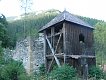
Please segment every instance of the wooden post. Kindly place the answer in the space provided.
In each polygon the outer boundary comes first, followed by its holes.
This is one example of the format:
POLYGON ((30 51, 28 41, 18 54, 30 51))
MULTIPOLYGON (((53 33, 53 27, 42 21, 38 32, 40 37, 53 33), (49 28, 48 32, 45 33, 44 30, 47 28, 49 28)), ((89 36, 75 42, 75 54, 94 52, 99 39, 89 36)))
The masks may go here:
MULTIPOLYGON (((57 44, 55 48, 55 54, 58 48, 58 46, 60 42, 62 35, 63 31, 61 31, 59 38, 57 42, 57 44)), ((62 28, 62 30, 63 30, 63 29, 62 28)))
POLYGON ((46 44, 47 46, 46 39, 46 31, 44 31, 44 58, 46 71, 47 71, 47 64, 46 53, 47 55, 46 50, 46 44))
POLYGON ((65 23, 63 23, 63 42, 64 52, 63 50, 64 56, 64 65, 66 62, 66 55, 65 57, 66 53, 66 34, 65 27, 65 23))
POLYGON ((51 44, 54 49, 54 27, 51 27, 51 44))

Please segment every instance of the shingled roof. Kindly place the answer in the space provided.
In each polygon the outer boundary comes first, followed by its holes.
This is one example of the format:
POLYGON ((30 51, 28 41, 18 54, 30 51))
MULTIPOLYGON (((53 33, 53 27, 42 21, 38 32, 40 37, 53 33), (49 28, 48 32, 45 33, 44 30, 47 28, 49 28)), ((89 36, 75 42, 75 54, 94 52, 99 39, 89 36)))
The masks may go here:
POLYGON ((39 30, 39 32, 41 32, 49 27, 51 27, 53 25, 62 21, 66 21, 70 22, 81 25, 85 27, 94 28, 82 20, 80 19, 76 16, 70 13, 65 10, 66 11, 64 11, 58 15, 48 23, 39 30))

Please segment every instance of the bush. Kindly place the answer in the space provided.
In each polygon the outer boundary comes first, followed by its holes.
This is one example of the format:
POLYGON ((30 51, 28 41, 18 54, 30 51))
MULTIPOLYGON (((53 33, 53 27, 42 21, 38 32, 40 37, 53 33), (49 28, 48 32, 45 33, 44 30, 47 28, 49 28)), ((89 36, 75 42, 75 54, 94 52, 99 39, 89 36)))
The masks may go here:
POLYGON ((29 76, 24 73, 22 75, 21 73, 18 77, 18 80, 32 80, 30 76, 29 76))
POLYGON ((45 75, 46 73, 45 67, 43 63, 39 68, 39 74, 41 75, 45 75))
MULTIPOLYGON (((23 66, 21 62, 15 61, 13 60, 11 61, 7 64, 6 64, 2 67, 0 72, 0 76, 2 79, 3 80, 23 80, 23 76, 24 78, 26 76, 27 78, 27 75, 23 66)), ((26 79, 25 78, 25 80, 26 80, 26 79)))
POLYGON ((104 78, 102 79, 106 80, 106 72, 104 72, 104 78))
POLYGON ((102 79, 103 77, 103 73, 102 69, 99 68, 101 67, 96 67, 94 66, 90 68, 89 71, 89 76, 90 78, 95 77, 97 79, 102 79))
POLYGON ((4 63, 3 54, 3 49, 0 44, 0 67, 2 63, 3 64, 4 63))
POLYGON ((77 76, 76 75, 76 70, 74 68, 67 65, 64 65, 58 68, 55 68, 51 73, 50 77, 52 77, 52 79, 59 80, 73 80, 73 77, 77 76))
POLYGON ((35 72, 35 80, 47 80, 47 76, 44 64, 41 64, 39 68, 39 72, 35 72))

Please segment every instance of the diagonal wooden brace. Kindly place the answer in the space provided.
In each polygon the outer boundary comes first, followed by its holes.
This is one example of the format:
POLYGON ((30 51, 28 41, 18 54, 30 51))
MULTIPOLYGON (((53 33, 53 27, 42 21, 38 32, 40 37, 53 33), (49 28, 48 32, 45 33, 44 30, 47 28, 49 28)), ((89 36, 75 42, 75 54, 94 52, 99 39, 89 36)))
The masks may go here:
POLYGON ((51 51, 57 64, 58 66, 59 67, 60 67, 60 63, 56 56, 55 57, 55 52, 51 45, 50 41, 48 39, 46 35, 46 39, 49 45, 51 51))
MULTIPOLYGON (((57 42, 57 44, 55 50, 55 54, 58 48, 58 46, 62 36, 62 30, 61 33, 57 42)), ((49 72, 52 64, 54 60, 54 59, 53 57, 49 67, 47 72, 49 72)))

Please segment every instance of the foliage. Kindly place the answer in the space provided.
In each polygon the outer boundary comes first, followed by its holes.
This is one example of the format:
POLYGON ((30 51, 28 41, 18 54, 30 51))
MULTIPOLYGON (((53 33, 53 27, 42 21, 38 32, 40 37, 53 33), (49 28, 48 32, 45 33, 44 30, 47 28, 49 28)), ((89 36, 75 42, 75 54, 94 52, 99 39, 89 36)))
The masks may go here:
POLYGON ((102 62, 103 58, 105 62, 106 58, 105 59, 106 53, 105 55, 106 52, 106 48, 105 50, 106 46, 106 23, 104 22, 99 22, 101 23, 97 23, 95 26, 94 35, 94 40, 95 44, 94 44, 97 55, 97 61, 100 63, 98 64, 102 63, 103 65, 103 60, 102 62))
POLYGON ((105 49, 106 45, 105 46, 106 40, 106 23, 97 23, 95 26, 94 36, 95 38, 95 44, 99 45, 95 48, 99 51, 101 50, 102 52, 102 50, 106 52, 104 49, 105 49))
POLYGON ((47 76, 44 64, 40 64, 42 65, 39 67, 39 72, 36 72, 35 75, 35 80, 47 80, 47 76))
POLYGON ((104 21, 91 18, 86 17, 78 16, 79 18, 88 23, 92 26, 94 26, 99 22, 104 22, 104 21))
POLYGON ((46 73, 45 67, 43 63, 39 68, 39 74, 41 75, 45 75, 46 73))
POLYGON ((4 15, 2 14, 0 17, 0 36, 1 46, 6 48, 7 47, 11 47, 11 40, 8 34, 7 28, 7 24, 8 24, 4 15))
POLYGON ((6 21, 6 17, 2 14, 1 13, 0 19, 0 23, 4 25, 5 26, 7 26, 8 22, 6 21))
POLYGON ((94 66, 90 68, 89 71, 89 77, 95 77, 97 79, 102 79, 103 77, 103 73, 102 69, 99 68, 101 67, 96 67, 94 66))
POLYGON ((25 70, 21 62, 13 60, 10 56, 9 58, 8 55, 6 52, 7 55, 4 56, 3 48, 0 46, 0 80, 25 80, 29 80, 25 70), (23 78, 24 78, 25 79, 23 79, 23 78))
POLYGON ((34 80, 29 77, 31 76, 29 76, 25 73, 21 73, 18 77, 18 80, 34 80))
POLYGON ((0 44, 0 64, 3 64, 4 63, 3 58, 3 50, 0 44))
POLYGON ((67 65, 64 65, 60 67, 55 69, 52 71, 50 76, 54 79, 52 80, 73 80, 73 77, 77 76, 76 75, 76 70, 74 68, 67 65))
POLYGON ((11 41, 10 43, 11 39, 9 37, 7 29, 7 23, 6 19, 4 15, 1 15, 0 18, 0 80, 29 80, 27 76, 26 72, 21 62, 13 60, 12 57, 7 56, 10 54, 5 53, 4 55, 3 48, 8 48, 6 47, 10 48, 12 44, 11 45, 11 41))
POLYGON ((7 26, 9 33, 11 39, 12 37, 12 40, 14 44, 14 47, 17 40, 19 40, 23 39, 25 35, 26 37, 29 36, 36 37, 38 34, 39 29, 47 23, 52 19, 58 14, 58 11, 54 12, 56 11, 53 12, 52 10, 49 11, 45 11, 41 13, 38 14, 37 12, 35 13, 28 13, 25 18, 24 14, 23 16, 22 14, 21 19, 18 19, 14 21, 10 22, 9 21, 8 28, 7 26), (24 28, 25 25, 25 30, 24 28))
POLYGON ((106 80, 106 72, 104 72, 104 78, 102 79, 106 80))
POLYGON ((4 55, 3 49, 0 45, 0 80, 25 80, 29 80, 25 70, 22 64, 22 62, 17 61, 13 60, 10 56, 9 58, 7 53, 4 53, 7 55, 4 55), (23 79, 23 78, 24 78, 25 79, 23 79))
MULTIPOLYGON (((0 69, 0 77, 1 75, 0 79, 1 78, 5 80, 23 80, 23 78, 27 78, 28 78, 24 68, 21 62, 12 60, 10 61, 8 62, 10 63, 2 65, 0 69)), ((25 79, 27 80, 29 79, 25 79)))

